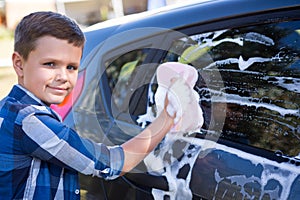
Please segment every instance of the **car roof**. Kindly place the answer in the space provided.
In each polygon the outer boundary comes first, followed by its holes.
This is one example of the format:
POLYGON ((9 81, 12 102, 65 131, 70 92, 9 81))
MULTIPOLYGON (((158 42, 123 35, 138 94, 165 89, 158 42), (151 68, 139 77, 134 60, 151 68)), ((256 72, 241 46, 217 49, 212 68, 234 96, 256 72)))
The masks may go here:
POLYGON ((101 22, 95 24, 90 26, 85 29, 85 32, 101 29, 119 25, 139 20, 141 20, 144 18, 159 14, 160 13, 168 12, 176 9, 191 5, 200 4, 206 2, 213 1, 217 1, 215 0, 189 0, 182 2, 178 3, 151 10, 138 13, 136 13, 120 17, 111 19, 101 22))
POLYGON ((102 41, 111 36, 118 33, 138 28, 152 27, 168 29, 177 29, 187 24, 202 23, 224 19, 230 17, 244 15, 269 11, 286 8, 292 8, 300 5, 299 0, 287 0, 283 1, 265 0, 264 1, 258 0, 194 0, 176 4, 172 6, 168 6, 158 9, 130 15, 101 22, 84 29, 85 34, 88 40, 93 37, 93 42, 87 42, 84 52, 89 51, 102 41))

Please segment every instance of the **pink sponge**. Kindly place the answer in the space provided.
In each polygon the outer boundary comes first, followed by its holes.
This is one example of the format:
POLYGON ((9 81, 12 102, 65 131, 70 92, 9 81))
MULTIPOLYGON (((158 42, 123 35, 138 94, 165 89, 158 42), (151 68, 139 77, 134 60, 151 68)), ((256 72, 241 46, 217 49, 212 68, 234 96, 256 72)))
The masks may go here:
POLYGON ((167 62, 159 66, 157 70, 157 76, 158 88, 155 95, 155 101, 157 106, 158 114, 162 111, 164 107, 165 97, 168 96, 169 103, 166 109, 168 114, 172 115, 176 114, 175 124, 172 130, 174 132, 186 132, 199 131, 199 130, 203 124, 203 115, 201 107, 199 105, 199 95, 193 88, 198 78, 198 74, 196 69, 192 66, 175 62, 167 62))
POLYGON ((165 86, 170 86, 171 82, 171 79, 178 77, 182 77, 186 82, 189 86, 191 88, 193 88, 198 78, 198 74, 196 69, 193 67, 189 65, 184 64, 175 62, 167 62, 160 65, 157 70, 157 78, 158 84, 161 84, 165 86))

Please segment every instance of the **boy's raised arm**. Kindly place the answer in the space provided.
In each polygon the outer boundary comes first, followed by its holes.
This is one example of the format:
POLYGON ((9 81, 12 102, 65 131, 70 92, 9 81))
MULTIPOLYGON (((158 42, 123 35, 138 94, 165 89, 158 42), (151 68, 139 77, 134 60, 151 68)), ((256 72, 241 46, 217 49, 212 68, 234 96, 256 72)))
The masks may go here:
POLYGON ((124 150, 124 164, 122 174, 128 172, 133 168, 150 153, 170 130, 173 126, 174 118, 167 114, 168 113, 164 110, 151 124, 138 135, 125 143, 122 146, 124 150))

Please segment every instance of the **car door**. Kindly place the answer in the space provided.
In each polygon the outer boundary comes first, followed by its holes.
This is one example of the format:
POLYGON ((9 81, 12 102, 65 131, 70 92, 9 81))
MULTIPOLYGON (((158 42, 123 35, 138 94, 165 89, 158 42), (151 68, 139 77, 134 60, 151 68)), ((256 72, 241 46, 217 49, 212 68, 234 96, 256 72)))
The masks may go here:
MULTIPOLYGON (((97 113, 93 118, 102 131, 102 135, 93 139, 109 144, 120 144, 137 134, 155 118, 155 104, 154 97, 157 86, 155 76, 155 70, 160 63, 171 61, 182 62, 193 66, 199 71, 199 78, 195 87, 200 96, 199 106, 203 109, 205 122, 200 132, 185 134, 177 134, 166 138, 135 170, 120 179, 121 184, 105 183, 104 187, 108 197, 113 199, 118 189, 125 188, 122 195, 129 199, 232 199, 300 199, 299 153, 300 141, 300 114, 299 110, 300 100, 300 67, 299 63, 300 49, 300 19, 299 10, 285 10, 276 12, 250 15, 237 18, 233 17, 203 24, 188 24, 175 30, 164 30, 142 37, 128 35, 119 42, 115 41, 113 46, 102 48, 93 56, 88 67, 91 73, 97 74, 90 89, 95 95, 85 97, 85 105, 92 105, 91 112, 97 113)), ((85 126, 83 132, 99 134, 96 129, 85 126)))

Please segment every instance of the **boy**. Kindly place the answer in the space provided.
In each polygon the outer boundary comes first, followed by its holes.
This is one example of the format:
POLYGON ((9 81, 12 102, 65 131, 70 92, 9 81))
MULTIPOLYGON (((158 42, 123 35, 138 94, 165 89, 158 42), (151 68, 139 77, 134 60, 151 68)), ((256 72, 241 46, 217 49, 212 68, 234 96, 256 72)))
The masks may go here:
POLYGON ((108 179, 113 179, 129 171, 139 163, 157 145, 173 126, 175 115, 171 116, 166 110, 166 106, 172 106, 172 102, 165 98, 165 108, 153 123, 152 123, 138 135, 120 146, 108 147, 82 138, 73 130, 67 127, 60 121, 60 117, 48 106, 61 103, 74 87, 85 41, 83 33, 75 22, 63 15, 52 12, 36 12, 24 17, 15 30, 15 41, 14 52, 12 56, 13 65, 18 78, 18 84, 14 86, 8 96, 0 102, 0 199, 73 199, 80 199, 78 180, 78 172, 108 179))

